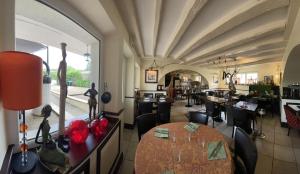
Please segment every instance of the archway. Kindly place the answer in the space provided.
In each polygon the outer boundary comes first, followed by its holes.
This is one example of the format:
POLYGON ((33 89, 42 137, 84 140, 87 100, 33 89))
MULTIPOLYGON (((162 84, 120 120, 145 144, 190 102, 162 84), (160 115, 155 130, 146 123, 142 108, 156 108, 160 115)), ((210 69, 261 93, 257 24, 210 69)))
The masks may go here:
MULTIPOLYGON (((200 73, 199 72, 187 69, 179 69, 167 72, 160 76, 158 83, 162 85, 167 86, 171 83, 171 77, 173 77, 173 80, 177 80, 181 81, 192 82, 196 85, 203 88, 208 88, 209 86, 208 80, 200 73), (184 78, 185 78, 185 80, 181 79, 184 78)), ((174 88, 176 86, 175 84, 174 88)))
POLYGON ((291 51, 287 58, 287 59, 284 70, 282 85, 285 86, 286 86, 290 85, 294 83, 300 83, 299 69, 300 61, 300 43, 299 45, 295 46, 291 51))

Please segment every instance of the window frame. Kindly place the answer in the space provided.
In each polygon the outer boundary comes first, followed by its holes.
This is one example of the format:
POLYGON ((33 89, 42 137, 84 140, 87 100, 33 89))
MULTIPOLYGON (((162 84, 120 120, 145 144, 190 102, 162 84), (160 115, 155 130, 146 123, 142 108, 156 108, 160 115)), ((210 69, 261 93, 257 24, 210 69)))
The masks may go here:
MULTIPOLYGON (((51 4, 48 3, 42 0, 36 0, 37 2, 42 4, 49 8, 50 8, 55 11, 61 15, 65 16, 65 17, 73 22, 84 30, 92 36, 97 40, 99 44, 99 49, 98 47, 99 53, 99 58, 98 56, 99 62, 97 75, 98 73, 98 91, 99 93, 97 97, 98 98, 98 102, 101 99, 100 94, 102 93, 103 89, 101 81, 102 79, 101 68, 102 70, 102 47, 103 41, 102 43, 103 38, 101 34, 98 35, 100 35, 99 37, 94 34, 90 31, 84 26, 71 17, 73 15, 68 15, 61 10, 56 7, 55 5, 51 4)), ((26 140, 29 147, 29 148, 33 148, 38 146, 38 144, 35 144, 35 137, 31 138, 26 140)), ((54 139, 58 137, 58 130, 56 130, 50 133, 54 139)), ((71 120, 65 121, 65 131, 67 130, 70 123, 73 119, 71 120)), ((99 102, 98 103, 98 108, 97 106, 98 111, 100 111, 102 106, 101 102, 99 102)), ((87 118, 83 120, 87 121, 89 119, 87 118)), ((76 9, 71 9, 71 11, 74 11, 76 9)), ((50 48, 47 48, 47 52, 49 53, 48 50, 50 48)), ((80 120, 81 116, 80 115, 77 119, 79 118, 80 120)), ((20 121, 18 118, 18 125, 20 121)), ((18 138, 20 135, 18 131, 18 133, 18 138)), ((59 124, 57 123, 55 124, 55 126, 59 124)), ((49 61, 48 59, 47 62, 49 61)), ((39 138, 41 137, 40 135, 39 138)))

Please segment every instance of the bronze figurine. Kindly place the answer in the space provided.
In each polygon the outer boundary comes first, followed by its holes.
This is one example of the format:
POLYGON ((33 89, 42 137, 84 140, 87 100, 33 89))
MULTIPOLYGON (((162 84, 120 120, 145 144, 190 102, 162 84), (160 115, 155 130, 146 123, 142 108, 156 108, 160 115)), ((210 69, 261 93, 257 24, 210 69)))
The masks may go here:
POLYGON ((95 83, 92 83, 91 86, 91 88, 87 90, 84 94, 84 96, 88 96, 89 98, 88 102, 89 106, 89 119, 91 123, 92 117, 92 113, 93 115, 93 119, 97 118, 96 117, 96 112, 97 102, 96 95, 98 95, 98 91, 95 88, 95 83))

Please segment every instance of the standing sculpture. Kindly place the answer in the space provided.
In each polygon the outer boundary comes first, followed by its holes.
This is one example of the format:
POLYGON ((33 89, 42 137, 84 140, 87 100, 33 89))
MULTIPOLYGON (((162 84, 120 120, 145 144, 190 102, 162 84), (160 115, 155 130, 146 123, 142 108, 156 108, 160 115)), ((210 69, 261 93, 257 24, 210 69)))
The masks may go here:
POLYGON ((228 72, 227 74, 224 70, 223 73, 223 80, 229 77, 229 87, 228 85, 229 89, 229 101, 232 101, 232 97, 236 92, 236 88, 234 83, 233 80, 234 75, 238 74, 237 73, 237 70, 235 70, 231 73, 228 72))
POLYGON ((60 170, 60 173, 65 173, 68 169, 68 159, 66 155, 59 149, 57 147, 50 133, 51 128, 47 119, 50 117, 52 111, 52 107, 49 105, 47 105, 42 108, 42 112, 41 114, 44 118, 41 124, 40 125, 36 135, 35 142, 37 144, 41 144, 41 148, 37 151, 40 159, 43 164, 49 169, 52 171, 60 170), (42 141, 39 141, 40 131, 42 131, 42 141))
POLYGON ((92 115, 93 113, 93 118, 94 120, 96 116, 96 112, 97 102, 96 95, 98 95, 98 91, 95 88, 95 83, 92 83, 91 86, 91 88, 87 90, 84 94, 84 96, 88 96, 89 98, 88 102, 89 106, 89 119, 90 123, 92 119, 92 115))
POLYGON ((67 94, 67 89, 66 76, 67 68, 66 55, 67 57, 66 50, 66 43, 61 43, 62 54, 63 60, 60 62, 58 70, 57 75, 59 81, 60 87, 60 91, 59 110, 59 132, 58 145, 61 149, 65 151, 66 149, 65 145, 69 143, 66 141, 65 140, 64 134, 65 126, 65 106, 67 94))

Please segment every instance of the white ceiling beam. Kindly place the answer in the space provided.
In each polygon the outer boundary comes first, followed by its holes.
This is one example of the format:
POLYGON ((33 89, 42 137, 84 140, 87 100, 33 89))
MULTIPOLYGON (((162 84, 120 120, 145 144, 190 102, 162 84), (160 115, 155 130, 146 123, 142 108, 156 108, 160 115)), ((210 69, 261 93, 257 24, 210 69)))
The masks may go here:
POLYGON ((145 53, 144 54, 144 49, 143 42, 141 36, 141 32, 139 23, 137 17, 137 12, 134 0, 127 0, 125 4, 127 9, 128 15, 129 18, 132 23, 133 33, 131 33, 130 32, 129 37, 131 37, 131 44, 133 44, 137 46, 137 52, 138 52, 140 57, 144 57, 145 53))
POLYGON ((190 25, 193 20, 200 10, 204 7, 207 2, 207 0, 193 0, 193 2, 191 4, 188 0, 185 6, 182 8, 184 8, 179 19, 178 20, 175 30, 172 33, 168 42, 166 49, 163 54, 163 57, 168 57, 171 52, 175 47, 187 29, 190 25))
POLYGON ((255 52, 257 53, 244 54, 240 54, 241 57, 260 57, 269 55, 274 54, 283 54, 285 49, 286 48, 277 48, 273 49, 266 50, 260 51, 255 52))
POLYGON ((287 20, 286 29, 284 34, 284 38, 288 40, 291 33, 292 29, 294 25, 295 20, 300 7, 300 1, 298 0, 290 0, 290 3, 288 12, 288 16, 287 20))
POLYGON ((230 48, 238 46, 258 39, 267 36, 284 30, 285 28, 285 20, 281 20, 279 21, 271 22, 271 23, 261 26, 249 31, 238 34, 225 40, 221 41, 216 44, 211 46, 206 49, 202 49, 201 51, 189 56, 184 58, 185 62, 187 62, 187 63, 196 59, 202 58, 218 52, 225 51, 230 48))
POLYGON ((282 7, 286 6, 289 4, 289 0, 263 0, 259 1, 247 1, 244 5, 239 8, 235 10, 234 10, 218 20, 208 28, 201 32, 193 38, 192 38, 190 42, 183 47, 174 57, 175 59, 180 58, 186 55, 192 51, 194 49, 205 43, 226 32, 241 24, 262 14, 268 11, 282 7))
POLYGON ((153 32, 153 41, 152 46, 153 44, 153 48, 152 51, 153 49, 152 56, 154 57, 156 56, 156 52, 157 44, 158 34, 160 22, 161 17, 162 5, 163 1, 161 0, 155 0, 155 18, 153 32))
MULTIPOLYGON (((108 0, 99 0, 99 1, 105 10, 113 24, 114 24, 116 28, 122 35, 126 43, 130 44, 130 36, 125 24, 124 23, 120 14, 118 10, 114 1, 108 0)), ((134 53, 137 54, 136 50, 133 50, 134 53)))
POLYGON ((239 65, 251 63, 264 60, 268 60, 272 58, 278 58, 282 59, 283 55, 283 53, 278 54, 278 53, 269 55, 265 56, 259 57, 246 58, 242 58, 236 61, 231 61, 226 63, 216 64, 207 63, 199 65, 199 67, 203 67, 218 68, 229 67, 233 67, 237 65, 239 65))
POLYGON ((250 50, 261 49, 272 48, 276 47, 285 46, 287 42, 283 40, 283 37, 281 33, 280 33, 260 39, 237 47, 231 48, 225 51, 220 52, 204 58, 193 61, 187 64, 189 65, 193 65, 198 64, 203 62, 207 62, 208 60, 215 59, 219 57, 222 57, 226 55, 233 55, 250 50))

